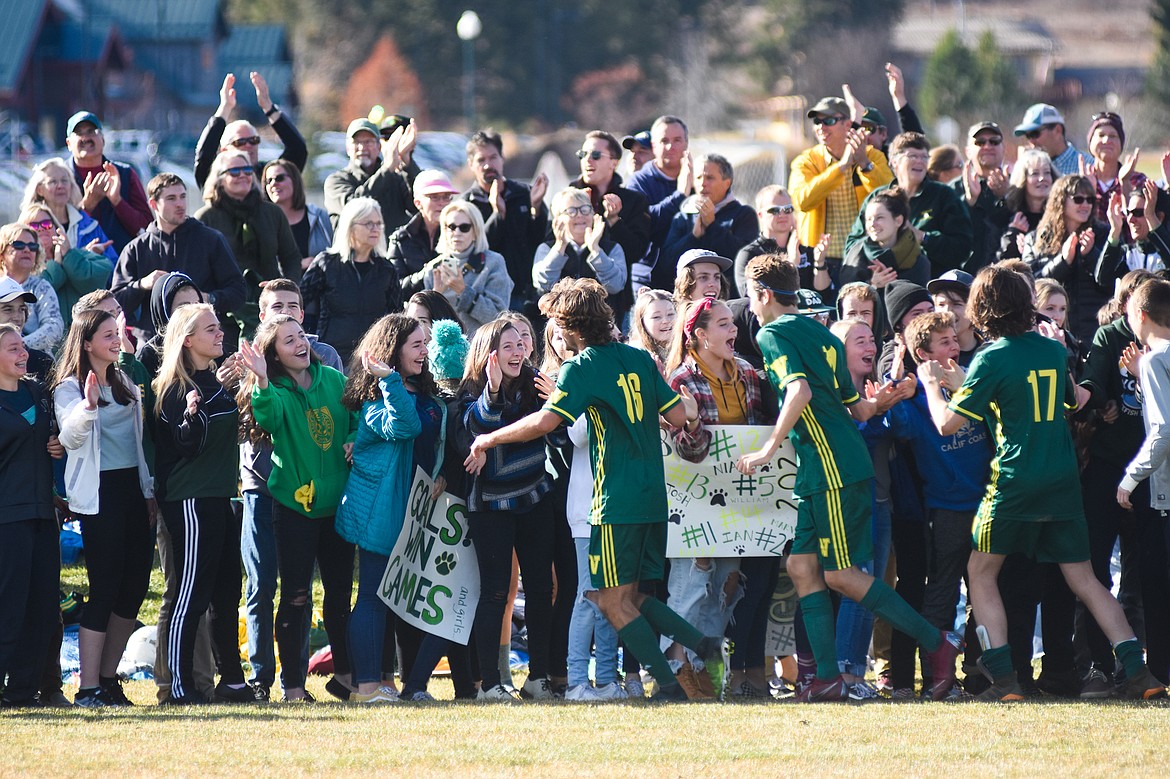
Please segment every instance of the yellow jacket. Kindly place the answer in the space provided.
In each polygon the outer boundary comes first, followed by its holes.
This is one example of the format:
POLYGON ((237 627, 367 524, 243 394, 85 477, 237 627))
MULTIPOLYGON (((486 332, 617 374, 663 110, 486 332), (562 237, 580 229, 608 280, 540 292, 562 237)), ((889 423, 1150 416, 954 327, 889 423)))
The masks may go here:
MULTIPOLYGON (((838 164, 831 158, 823 145, 819 144, 803 152, 793 161, 789 181, 789 191, 794 205, 801 214, 800 239, 803 245, 816 246, 825 230, 826 211, 825 204, 830 192, 841 184, 845 175, 838 164)), ((884 154, 876 148, 868 147, 868 158, 874 167, 867 173, 855 166, 854 186, 858 209, 866 196, 876 189, 892 182, 894 177, 884 154)))

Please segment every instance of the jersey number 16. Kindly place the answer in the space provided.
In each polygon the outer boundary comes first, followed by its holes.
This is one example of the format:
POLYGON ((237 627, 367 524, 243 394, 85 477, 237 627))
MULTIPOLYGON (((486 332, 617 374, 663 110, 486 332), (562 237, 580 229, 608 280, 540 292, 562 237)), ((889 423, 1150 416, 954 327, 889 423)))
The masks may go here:
POLYGON ((622 389, 625 399, 627 415, 631 423, 635 423, 641 421, 643 417, 643 401, 640 386, 640 378, 635 372, 618 376, 617 385, 622 389))

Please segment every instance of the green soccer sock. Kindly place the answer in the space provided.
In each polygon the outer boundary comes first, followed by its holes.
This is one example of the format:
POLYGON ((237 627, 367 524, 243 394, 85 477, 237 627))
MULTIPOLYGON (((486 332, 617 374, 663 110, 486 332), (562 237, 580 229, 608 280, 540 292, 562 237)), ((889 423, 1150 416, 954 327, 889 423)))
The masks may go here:
POLYGON ((981 657, 982 665, 991 675, 993 680, 1002 678, 1012 673, 1013 669, 1010 647, 1007 643, 1002 646, 983 650, 981 657))
POLYGON ((1140 675, 1145 667, 1145 663, 1140 645, 1135 637, 1118 643, 1114 647, 1114 652, 1118 660, 1124 667, 1127 677, 1132 679, 1140 675))
POLYGON ((662 634, 671 638, 680 644, 698 653, 699 642, 704 638, 702 633, 661 601, 652 597, 646 597, 640 607, 640 612, 652 628, 662 634))
POLYGON ((663 690, 678 685, 669 663, 659 646, 659 641, 650 624, 644 617, 640 616, 618 631, 619 637, 627 647, 651 673, 663 690))
POLYGON ((929 652, 935 651, 942 641, 939 629, 934 627, 883 581, 875 579, 859 605, 884 619, 894 627, 914 639, 929 652))
POLYGON ((821 680, 832 680, 840 675, 836 651, 835 630, 835 620, 831 598, 827 590, 821 590, 802 597, 799 601, 808 638, 817 666, 816 677, 821 680))

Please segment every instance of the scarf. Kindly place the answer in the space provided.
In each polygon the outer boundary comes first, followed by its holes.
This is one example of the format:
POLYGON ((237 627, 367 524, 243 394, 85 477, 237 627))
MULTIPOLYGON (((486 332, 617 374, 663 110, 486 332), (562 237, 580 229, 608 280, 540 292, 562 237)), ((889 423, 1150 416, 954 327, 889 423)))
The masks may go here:
POLYGON ((260 281, 279 278, 281 273, 277 256, 277 236, 272 224, 267 220, 260 218, 262 204, 260 191, 253 189, 241 200, 236 200, 225 194, 218 201, 215 207, 228 217, 231 223, 231 238, 236 255, 236 260, 246 278, 254 285, 260 281))

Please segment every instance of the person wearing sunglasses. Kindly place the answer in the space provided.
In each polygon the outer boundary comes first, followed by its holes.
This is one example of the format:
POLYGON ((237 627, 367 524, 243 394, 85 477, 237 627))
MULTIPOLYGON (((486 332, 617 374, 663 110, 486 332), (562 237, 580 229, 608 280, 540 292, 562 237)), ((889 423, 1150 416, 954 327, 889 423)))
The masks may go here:
POLYGON ((1021 123, 1014 128, 1015 137, 1024 137, 1029 147, 1041 149, 1049 155, 1058 174, 1062 176, 1081 173, 1082 165, 1090 165, 1093 161, 1090 156, 1076 149, 1066 138, 1065 120, 1059 111, 1051 104, 1037 103, 1028 108, 1021 123))
POLYGON ((301 257, 301 268, 305 269, 315 256, 329 247, 333 239, 333 228, 327 212, 322 207, 306 201, 305 188, 300 169, 290 161, 282 158, 266 163, 260 177, 260 182, 268 199, 279 207, 284 214, 291 228, 301 257))
POLYGON ((1004 203, 1010 184, 1007 171, 1003 167, 1005 146, 1003 132, 995 122, 981 121, 971 126, 967 132, 966 159, 959 177, 952 183, 952 187, 966 203, 971 218, 973 233, 972 254, 964 268, 972 273, 994 260, 999 237, 1011 217, 1004 203))
MULTIPOLYGON (((605 222, 605 238, 620 245, 627 265, 626 277, 629 278, 629 268, 635 260, 644 256, 649 245, 651 224, 648 205, 644 195, 624 186, 622 178, 616 171, 622 157, 622 146, 612 134, 598 129, 586 134, 581 149, 575 153, 580 161, 581 176, 569 183, 569 187, 588 191, 594 213, 601 215, 605 222)), ((633 303, 632 292, 627 284, 620 294, 608 301, 615 313, 616 321, 622 322, 633 303)))
POLYGON ((400 279, 395 267, 385 256, 385 225, 382 219, 382 205, 372 196, 352 199, 343 206, 332 246, 314 259, 300 281, 305 332, 313 332, 336 349, 345 365, 349 366, 353 351, 369 327, 387 313, 401 312, 403 299, 400 279))
POLYGON ((35 230, 27 224, 13 223, 0 228, 0 268, 4 272, 2 278, 10 279, 20 285, 23 290, 35 296, 36 300, 28 309, 28 316, 22 328, 25 346, 51 353, 64 333, 63 320, 56 293, 51 284, 41 276, 45 265, 45 253, 42 249, 35 230))
POLYGON ((1131 271, 1139 269, 1158 274, 1170 265, 1170 229, 1159 217, 1156 208, 1158 190, 1152 179, 1146 179, 1141 188, 1134 189, 1127 197, 1116 191, 1111 195, 1106 209, 1109 226, 1109 233, 1096 274, 1097 283, 1111 289, 1115 281, 1131 271))
POLYGON ((232 319, 223 322, 229 353, 240 336, 250 334, 259 323, 258 302, 262 283, 277 278, 300 279, 302 255, 284 212, 261 192, 256 170, 246 152, 233 149, 218 154, 212 166, 202 193, 206 204, 196 212, 195 218, 223 234, 244 277, 247 294, 245 305, 233 313, 232 319))
POLYGON ((104 154, 105 141, 101 122, 95 114, 82 109, 68 119, 66 144, 72 155, 68 163, 74 181, 82 193, 79 208, 97 220, 104 232, 113 243, 114 251, 118 253, 151 222, 151 212, 141 180, 133 167, 126 163, 109 160, 104 154))
MULTIPOLYGON (((723 155, 709 153, 696 160, 694 182, 695 194, 684 202, 673 219, 660 259, 652 276, 652 287, 667 288, 668 283, 675 280, 668 273, 676 269, 680 258, 689 250, 704 249, 730 259, 759 235, 759 225, 753 208, 738 201, 733 192, 733 167, 723 155)), ((729 265, 722 269, 730 297, 738 297, 729 265)))
POLYGON ((745 268, 751 259, 762 254, 776 254, 784 256, 796 264, 800 274, 801 288, 816 290, 830 304, 835 298, 835 289, 826 264, 814 264, 812 247, 801 245, 797 228, 798 218, 789 193, 784 187, 777 185, 767 185, 759 190, 755 199, 755 207, 759 228, 759 236, 740 250, 735 256, 734 277, 737 290, 746 290, 745 268))
MULTIPOLYGON (((929 260, 926 267, 920 265, 917 250, 899 254, 898 276, 923 285, 934 275, 962 267, 969 259, 972 248, 972 227, 968 212, 953 188, 927 178, 930 145, 921 133, 901 133, 890 143, 890 162, 895 174, 896 184, 909 200, 910 213, 907 225, 929 260), (924 270, 925 276, 917 275, 924 270)), ((855 256, 853 248, 866 239, 866 207, 880 189, 867 197, 845 243, 845 264, 850 265, 855 256)), ((850 275, 848 281, 869 281, 868 274, 850 275)), ((866 268, 871 263, 864 261, 857 267, 866 268)), ((844 284, 846 273, 843 267, 841 274, 844 284)))
MULTIPOLYGON (((514 294, 514 283, 503 255, 489 249, 487 232, 479 210, 474 203, 460 199, 449 203, 440 214, 441 233, 437 248, 440 254, 425 267, 424 287, 442 292, 455 309, 467 332, 472 332, 507 311, 514 294)), ((526 284, 532 285, 531 275, 526 284)))
POLYGON ((445 172, 438 170, 424 170, 416 176, 413 184, 414 204, 418 211, 408 222, 393 233, 390 238, 388 257, 397 269, 402 284, 404 299, 423 290, 427 264, 439 254, 437 246, 440 234, 440 216, 443 210, 459 193, 445 172))
MULTIPOLYGON (((243 119, 229 121, 237 105, 236 78, 235 73, 227 73, 220 90, 220 101, 216 111, 209 119, 196 145, 194 173, 197 185, 202 189, 209 176, 213 162, 219 153, 233 149, 245 152, 251 164, 258 172, 264 164, 259 161, 260 136, 256 126, 243 119)), ((272 129, 284 145, 280 158, 303 170, 308 158, 308 150, 304 139, 291 120, 271 98, 268 85, 262 74, 254 71, 248 75, 255 91, 256 101, 272 129)))
POLYGON ((353 199, 367 197, 375 199, 381 207, 384 230, 383 237, 407 222, 415 212, 410 185, 420 170, 411 155, 417 138, 417 128, 413 122, 396 128, 387 139, 383 139, 379 126, 367 118, 361 117, 350 122, 346 134, 346 149, 349 160, 347 167, 329 174, 324 183, 324 204, 336 231, 344 206, 353 199))
POLYGON ((1069 310, 1065 326, 1082 343, 1091 343, 1098 326, 1097 312, 1110 299, 1114 285, 1112 279, 1101 285, 1096 274, 1098 262, 1110 231, 1108 225, 1095 221, 1096 194, 1093 182, 1084 175, 1061 176, 1053 186, 1038 227, 1023 238, 1022 259, 1031 266, 1036 278, 1053 278, 1064 286, 1068 295, 1069 310))
POLYGON ((594 210, 590 190, 571 186, 555 194, 552 203, 552 229, 554 238, 537 248, 533 264, 533 284, 539 294, 546 294, 560 278, 595 278, 602 284, 608 295, 607 301, 627 300, 627 267, 623 247, 607 236, 605 217, 594 210))
POLYGON ((33 204, 21 212, 18 221, 31 227, 36 233, 45 262, 40 276, 53 287, 57 295, 63 321, 63 332, 67 332, 72 322, 72 308, 82 296, 95 290, 107 288, 114 266, 105 255, 93 252, 89 248, 100 248, 100 244, 89 247, 72 246, 65 231, 58 227, 47 208, 41 204, 33 204))
POLYGON ((36 204, 47 208, 55 227, 63 229, 71 246, 82 247, 104 255, 112 265, 118 260, 118 254, 98 222, 79 208, 82 195, 81 190, 72 176, 66 161, 60 157, 52 157, 34 166, 19 206, 22 212, 36 204))
POLYGON ((788 187, 794 204, 801 215, 800 240, 803 245, 815 246, 826 233, 830 236, 827 257, 828 270, 835 282, 845 251, 845 240, 860 212, 862 202, 872 191, 893 181, 894 176, 883 153, 869 145, 867 132, 859 126, 854 129, 848 104, 841 97, 825 97, 807 112, 818 143, 800 154, 792 163, 788 187))

